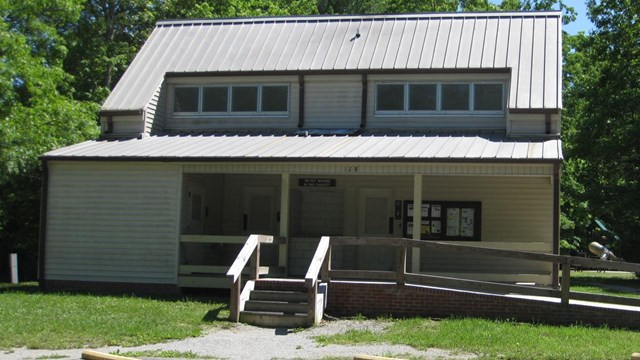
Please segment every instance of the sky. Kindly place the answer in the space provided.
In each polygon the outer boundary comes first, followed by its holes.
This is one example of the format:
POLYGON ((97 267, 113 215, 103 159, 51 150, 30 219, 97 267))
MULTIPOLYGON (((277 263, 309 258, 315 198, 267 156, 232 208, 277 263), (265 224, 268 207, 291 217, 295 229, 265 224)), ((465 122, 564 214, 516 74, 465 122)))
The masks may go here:
POLYGON ((564 25, 563 28, 568 34, 573 35, 577 34, 579 31, 583 31, 587 33, 594 27, 588 18, 586 6, 586 0, 567 0, 565 3, 569 6, 573 6, 577 13, 576 21, 573 22, 568 25, 564 25))

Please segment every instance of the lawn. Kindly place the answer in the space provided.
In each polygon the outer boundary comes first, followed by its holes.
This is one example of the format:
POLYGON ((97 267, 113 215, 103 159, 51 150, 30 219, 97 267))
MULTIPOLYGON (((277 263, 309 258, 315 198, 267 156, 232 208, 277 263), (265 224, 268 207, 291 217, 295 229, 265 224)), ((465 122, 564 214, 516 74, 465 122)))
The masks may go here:
MULTIPOLYGON (((622 329, 614 329, 576 325, 572 326, 555 326, 470 318, 448 319, 437 320, 421 318, 390 320, 390 324, 384 332, 358 331, 351 330, 341 334, 317 337, 317 341, 322 345, 335 344, 387 343, 408 345, 418 349, 437 348, 462 351, 478 354, 485 358, 524 359, 627 359, 635 352, 640 352, 640 332, 622 329)), ((607 272, 575 271, 571 273, 571 291, 586 292, 619 296, 640 297, 640 280, 633 273, 607 272)))
POLYGON ((127 296, 102 296, 81 294, 45 293, 39 292, 35 283, 15 286, 0 284, 0 327, 2 331, 0 338, 0 349, 23 347, 38 349, 56 349, 105 346, 109 345, 132 346, 162 342, 167 340, 198 336, 208 327, 227 324, 228 304, 223 300, 179 298, 175 299, 164 299, 127 296))
POLYGON ((640 298, 640 280, 635 274, 626 272, 607 272, 585 271, 572 271, 571 276, 571 291, 582 292, 629 297, 640 298))
POLYGON ((315 338, 321 345, 336 344, 387 343, 408 345, 418 349, 438 348, 477 354, 484 358, 497 359, 629 359, 634 352, 640 352, 640 332, 582 326, 553 326, 468 318, 435 320, 422 318, 391 320, 387 329, 380 333, 363 330, 350 330, 340 334, 315 338))

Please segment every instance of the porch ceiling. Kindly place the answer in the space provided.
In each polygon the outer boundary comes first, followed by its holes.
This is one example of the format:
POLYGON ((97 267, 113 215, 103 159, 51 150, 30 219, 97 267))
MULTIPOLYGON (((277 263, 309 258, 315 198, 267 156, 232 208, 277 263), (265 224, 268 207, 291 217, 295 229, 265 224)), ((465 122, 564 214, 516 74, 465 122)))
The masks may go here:
POLYGON ((42 157, 46 160, 62 159, 75 160, 137 160, 160 161, 363 161, 386 162, 520 162, 524 163, 537 162, 549 163, 562 161, 561 140, 556 138, 512 138, 500 133, 474 134, 385 134, 365 133, 353 136, 341 136, 331 135, 315 136, 272 134, 226 134, 157 136, 140 139, 88 141, 49 152, 42 157))

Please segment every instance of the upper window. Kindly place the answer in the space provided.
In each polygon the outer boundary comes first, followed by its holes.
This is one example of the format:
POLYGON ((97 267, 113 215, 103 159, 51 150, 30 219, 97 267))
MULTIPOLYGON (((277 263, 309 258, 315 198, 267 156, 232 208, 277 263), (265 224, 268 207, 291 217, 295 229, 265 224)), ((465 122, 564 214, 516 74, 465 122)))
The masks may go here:
POLYGON ((504 109, 504 87, 502 83, 416 83, 412 82, 392 83, 376 83, 376 114, 426 114, 469 113, 502 113, 504 109))
POLYGON ((174 93, 173 112, 181 114, 205 114, 220 115, 225 114, 232 115, 255 114, 284 114, 288 112, 289 100, 289 86, 280 84, 268 85, 244 85, 193 86, 174 86, 174 93))

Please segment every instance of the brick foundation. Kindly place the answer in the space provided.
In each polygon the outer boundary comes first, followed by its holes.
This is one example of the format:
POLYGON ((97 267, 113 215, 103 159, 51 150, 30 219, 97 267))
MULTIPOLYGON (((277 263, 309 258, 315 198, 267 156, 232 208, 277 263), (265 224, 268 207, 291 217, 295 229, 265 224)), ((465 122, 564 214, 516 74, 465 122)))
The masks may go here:
POLYGON ((58 280, 47 280, 39 284, 44 291, 51 292, 62 292, 85 293, 108 295, 134 294, 140 296, 146 296, 150 295, 159 296, 172 296, 180 294, 180 290, 176 285, 164 284, 132 283, 104 282, 76 281, 58 280))
POLYGON ((365 315, 424 316, 441 318, 455 316, 464 316, 497 319, 512 319, 517 321, 542 323, 562 325, 579 324, 640 329, 640 311, 613 309, 579 305, 564 305, 557 303, 507 297, 506 296, 414 286, 399 286, 395 284, 332 281, 329 285, 327 315, 346 316, 360 314, 365 315))

